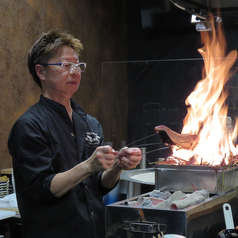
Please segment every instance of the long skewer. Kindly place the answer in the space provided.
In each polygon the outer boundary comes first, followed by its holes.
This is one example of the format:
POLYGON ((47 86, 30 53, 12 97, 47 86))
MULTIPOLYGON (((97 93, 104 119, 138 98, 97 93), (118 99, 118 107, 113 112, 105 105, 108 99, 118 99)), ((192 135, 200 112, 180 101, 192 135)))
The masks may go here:
MULTIPOLYGON (((135 144, 135 143, 150 137, 157 135, 158 134, 157 132, 152 134, 139 139, 126 145, 125 147, 129 147, 130 145, 135 144)), ((168 146, 165 146, 165 147, 158 148, 154 150, 148 151, 144 154, 148 154, 156 151, 167 149, 171 147, 168 146)), ((161 144, 163 143, 148 143, 146 144, 138 145, 138 147, 152 145, 161 144)), ((117 151, 119 151, 123 150, 123 148, 122 148, 117 151)))
POLYGON ((148 136, 143 137, 143 138, 137 140, 126 145, 127 147, 138 142, 139 141, 146 139, 153 136, 157 135, 159 133, 156 133, 158 132, 154 133, 148 136))

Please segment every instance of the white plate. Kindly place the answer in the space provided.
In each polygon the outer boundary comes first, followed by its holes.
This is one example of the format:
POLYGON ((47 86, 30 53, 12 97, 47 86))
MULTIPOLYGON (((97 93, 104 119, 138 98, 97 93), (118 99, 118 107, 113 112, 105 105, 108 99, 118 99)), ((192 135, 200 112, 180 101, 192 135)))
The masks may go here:
POLYGON ((163 236, 166 238, 187 238, 183 236, 182 235, 172 234, 171 234, 167 234, 163 236))

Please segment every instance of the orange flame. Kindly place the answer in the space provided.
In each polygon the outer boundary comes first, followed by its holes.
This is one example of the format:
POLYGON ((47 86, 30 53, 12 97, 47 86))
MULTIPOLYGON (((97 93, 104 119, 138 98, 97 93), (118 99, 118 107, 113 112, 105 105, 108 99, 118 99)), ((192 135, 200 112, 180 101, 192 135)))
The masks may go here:
POLYGON ((237 55, 237 51, 231 51, 226 57, 226 40, 220 23, 214 21, 214 17, 210 13, 210 20, 212 24, 212 32, 204 31, 201 32, 201 39, 205 47, 198 49, 204 60, 204 68, 202 74, 203 79, 199 81, 194 90, 188 97, 185 102, 189 107, 183 122, 184 126, 182 130, 182 134, 192 134, 198 135, 197 140, 194 144, 191 149, 187 150, 179 148, 176 146, 173 147, 173 156, 179 158, 186 160, 195 160, 194 164, 202 164, 219 165, 222 163, 228 164, 231 157, 238 154, 238 149, 233 143, 233 142, 237 135, 237 122, 233 131, 231 123, 231 118, 227 117, 228 108, 225 104, 225 101, 229 94, 224 90, 224 86, 232 75, 231 68, 235 63, 237 55))

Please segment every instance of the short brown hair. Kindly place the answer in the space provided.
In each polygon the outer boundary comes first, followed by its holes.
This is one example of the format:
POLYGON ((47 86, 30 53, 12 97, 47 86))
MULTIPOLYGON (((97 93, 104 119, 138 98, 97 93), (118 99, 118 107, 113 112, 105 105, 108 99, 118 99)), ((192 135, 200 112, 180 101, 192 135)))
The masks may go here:
POLYGON ((64 45, 71 47, 76 53, 79 56, 81 50, 83 50, 83 46, 80 40, 76 39, 75 37, 70 34, 64 33, 65 32, 60 32, 57 30, 50 30, 49 32, 45 33, 43 33, 41 37, 37 40, 30 50, 28 54, 28 69, 34 80, 40 88, 42 88, 41 81, 35 71, 35 66, 38 64, 42 63, 46 63, 57 53, 58 49, 64 45))

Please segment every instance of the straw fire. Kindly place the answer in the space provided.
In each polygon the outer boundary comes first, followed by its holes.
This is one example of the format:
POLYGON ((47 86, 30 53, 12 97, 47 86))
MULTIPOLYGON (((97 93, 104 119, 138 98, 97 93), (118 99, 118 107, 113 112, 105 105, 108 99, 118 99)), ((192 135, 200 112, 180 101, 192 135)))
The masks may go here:
POLYGON ((226 55, 226 42, 223 30, 220 22, 215 22, 214 17, 210 14, 210 20, 212 23, 212 32, 204 31, 201 32, 201 39, 205 47, 198 49, 204 60, 204 68, 202 74, 202 78, 197 84, 193 92, 188 97, 185 102, 188 107, 187 114, 183 121, 183 128, 181 134, 172 131, 168 128, 164 126, 159 126, 154 129, 158 132, 165 131, 173 143, 171 147, 173 151, 173 158, 178 158, 191 164, 208 165, 226 165, 233 164, 235 158, 238 154, 238 147, 233 143, 237 136, 237 118, 235 125, 232 127, 231 118, 227 116, 228 107, 225 103, 228 96, 228 91, 224 90, 224 86, 234 73, 231 69, 235 62, 237 57, 237 51, 232 51, 226 55))

